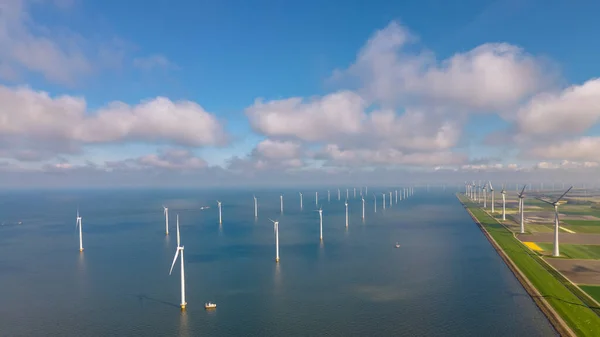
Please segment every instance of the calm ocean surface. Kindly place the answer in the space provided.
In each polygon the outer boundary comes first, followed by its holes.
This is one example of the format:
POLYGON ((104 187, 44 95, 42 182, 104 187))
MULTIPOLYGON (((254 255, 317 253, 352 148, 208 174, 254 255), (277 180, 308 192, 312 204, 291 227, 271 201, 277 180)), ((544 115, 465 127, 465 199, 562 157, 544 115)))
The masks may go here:
POLYGON ((415 195, 384 210, 378 195, 377 213, 373 213, 373 196, 366 199, 366 222, 361 221, 361 198, 349 200, 350 228, 345 228, 344 204, 332 190, 331 202, 327 202, 327 190, 319 191, 324 217, 324 244, 319 244, 319 217, 315 207, 314 191, 304 190, 304 211, 300 210, 297 190, 284 190, 284 215, 279 214, 279 191, 195 191, 109 190, 103 191, 72 191, 2 192, 0 198, 0 282, 0 336, 9 336, 321 336, 552 336, 556 333, 490 245, 451 192, 415 190, 415 195), (168 275, 176 246, 175 216, 178 212, 180 217, 182 243, 185 247, 187 312, 180 312, 180 270, 177 262, 172 275, 168 275), (273 226, 268 217, 280 220, 280 264, 276 265, 273 226), (79 253, 75 218, 78 205, 83 219, 84 253, 79 253), (165 236, 162 204, 168 205, 170 214, 170 236, 165 236), (259 199, 259 218, 254 221, 252 193, 259 199), (219 226, 216 199, 223 201, 223 225, 219 226), (217 303, 217 309, 208 313, 203 306, 208 300, 217 303), (201 205, 210 205, 211 209, 199 211, 201 205))

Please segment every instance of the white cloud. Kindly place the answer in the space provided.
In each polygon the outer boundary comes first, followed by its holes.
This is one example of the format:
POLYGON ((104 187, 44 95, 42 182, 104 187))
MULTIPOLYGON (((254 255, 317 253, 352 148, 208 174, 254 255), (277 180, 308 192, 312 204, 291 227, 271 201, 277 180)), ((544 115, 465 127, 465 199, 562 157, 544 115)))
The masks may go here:
POLYGON ((471 110, 481 110, 485 111, 505 109, 514 105, 548 85, 549 76, 541 60, 524 52, 521 48, 505 43, 494 43, 484 44, 464 53, 458 53, 448 59, 438 62, 431 52, 411 53, 404 49, 407 44, 416 40, 408 30, 396 22, 391 22, 388 26, 374 34, 358 54, 356 61, 347 70, 334 72, 334 79, 358 78, 361 82, 358 86, 370 100, 388 105, 407 102, 446 105, 471 110))
POLYGON ((248 156, 244 158, 234 157, 229 160, 228 167, 234 171, 265 170, 283 169, 284 170, 301 168, 305 165, 306 153, 301 144, 297 142, 289 141, 281 141, 266 139, 257 144, 248 156))
POLYGON ((143 70, 150 70, 158 68, 176 68, 176 65, 170 61, 163 55, 156 54, 145 57, 139 57, 133 59, 133 64, 134 66, 143 70))
POLYGON ((106 167, 110 169, 160 169, 184 171, 204 169, 208 166, 204 160, 194 155, 191 151, 184 149, 176 149, 171 149, 163 150, 156 154, 150 154, 127 160, 115 162, 107 162, 106 167))
POLYGON ((536 96, 527 104, 518 110, 517 119, 517 126, 521 134, 537 136, 544 135, 569 134, 580 134, 588 129, 600 120, 600 79, 591 79, 581 85, 575 85, 567 88, 561 92, 555 93, 543 93, 536 96))
POLYGON ((582 160, 593 161, 599 159, 600 137, 582 137, 574 140, 569 140, 556 144, 546 145, 535 147, 528 151, 528 154, 537 158, 550 159, 582 160))
POLYGON ((267 159, 272 159, 276 160, 281 159, 290 159, 297 158, 301 155, 302 151, 301 144, 295 142, 289 141, 276 141, 269 139, 260 142, 256 147, 254 151, 254 155, 267 159))
POLYGON ((599 163, 594 161, 589 161, 581 162, 564 160, 559 163, 557 162, 540 162, 534 165, 534 168, 541 169, 568 169, 589 168, 595 168, 599 166, 599 163))
POLYGON ((466 161, 466 156, 448 151, 432 152, 419 152, 407 153, 391 148, 373 150, 365 149, 343 149, 334 144, 329 144, 316 154, 316 159, 326 160, 326 165, 339 166, 380 166, 397 165, 420 166, 458 165, 466 161))
POLYGON ((114 102, 94 112, 87 111, 85 99, 79 97, 65 96, 52 97, 48 93, 35 91, 26 87, 14 88, 0 86, 0 145, 5 149, 3 154, 12 153, 15 157, 31 158, 42 157, 46 154, 70 153, 77 152, 82 144, 96 144, 128 141, 135 142, 168 143, 191 146, 223 145, 227 140, 227 136, 221 124, 216 117, 194 102, 187 101, 175 102, 163 97, 159 97, 131 106, 121 102, 114 102))

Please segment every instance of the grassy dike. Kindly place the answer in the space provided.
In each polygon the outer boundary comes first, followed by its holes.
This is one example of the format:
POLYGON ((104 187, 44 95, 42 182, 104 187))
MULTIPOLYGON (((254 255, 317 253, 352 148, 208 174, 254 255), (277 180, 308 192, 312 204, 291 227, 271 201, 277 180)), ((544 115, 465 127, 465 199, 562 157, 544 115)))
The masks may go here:
POLYGON ((544 267, 541 258, 527 248, 506 228, 476 205, 460 194, 457 195, 460 200, 514 274, 547 317, 558 332, 563 336, 600 336, 600 317, 594 312, 544 267))

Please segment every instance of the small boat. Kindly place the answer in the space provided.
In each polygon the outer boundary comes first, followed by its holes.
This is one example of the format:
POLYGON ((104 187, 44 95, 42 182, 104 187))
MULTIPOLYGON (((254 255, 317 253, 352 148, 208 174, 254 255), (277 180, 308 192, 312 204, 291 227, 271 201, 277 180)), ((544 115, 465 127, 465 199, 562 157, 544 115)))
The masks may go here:
POLYGON ((212 309, 216 308, 216 304, 215 303, 207 302, 209 303, 205 303, 205 309, 212 309))
POLYGON ((401 245, 397 242, 395 245, 396 248, 399 248, 400 246, 401 245))

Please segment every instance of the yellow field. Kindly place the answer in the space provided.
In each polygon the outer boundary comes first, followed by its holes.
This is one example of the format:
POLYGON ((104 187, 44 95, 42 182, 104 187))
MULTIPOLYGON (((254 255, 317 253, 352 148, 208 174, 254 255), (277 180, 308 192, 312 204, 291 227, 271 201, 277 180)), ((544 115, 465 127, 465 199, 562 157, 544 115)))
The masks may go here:
POLYGON ((544 250, 535 243, 533 242, 523 242, 526 246, 532 250, 537 251, 542 251, 544 250))

